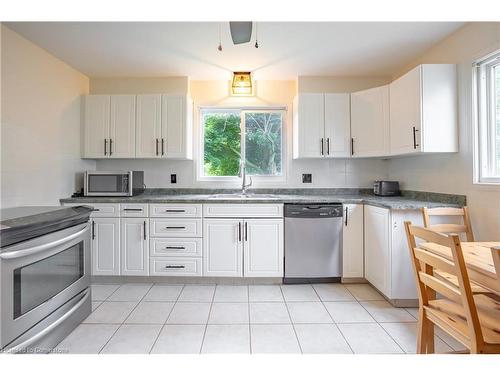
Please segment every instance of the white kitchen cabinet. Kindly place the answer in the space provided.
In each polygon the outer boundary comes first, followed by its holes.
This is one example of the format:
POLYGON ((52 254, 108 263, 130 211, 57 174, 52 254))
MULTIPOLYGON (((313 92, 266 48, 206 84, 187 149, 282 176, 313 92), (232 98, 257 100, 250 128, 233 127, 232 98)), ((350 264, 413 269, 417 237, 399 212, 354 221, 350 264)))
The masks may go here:
POLYGON ((161 116, 161 95, 137 95, 136 102, 136 157, 141 158, 153 158, 161 156, 161 116))
POLYGON ((452 64, 424 64, 418 66, 390 84, 390 150, 392 155, 419 153, 458 152, 457 120, 457 91, 456 66, 452 64))
POLYGON ((84 150, 83 157, 88 158, 126 158, 135 157, 135 95, 87 95, 84 101, 84 150))
POLYGON ((283 219, 248 219, 243 222, 244 262, 244 277, 283 277, 283 272, 284 251, 283 238, 283 219))
POLYGON ((293 154, 294 158, 312 158, 345 157, 349 157, 350 125, 350 101, 349 94, 339 93, 300 93, 294 98, 293 119, 293 154))
POLYGON ((379 87, 357 92, 351 94, 351 133, 352 141, 351 148, 352 157, 378 157, 390 155, 390 128, 389 97, 389 85, 379 87))
POLYGON ((108 147, 110 124, 110 95, 88 95, 83 98, 84 112, 84 133, 83 158, 102 158, 108 156, 108 147))
POLYGON ((149 276, 149 251, 148 218, 120 218, 121 248, 121 275, 138 276, 149 276))
POLYGON ((91 219, 91 243, 92 265, 92 275, 120 275, 120 226, 118 218, 104 218, 99 217, 91 219))
POLYGON ((343 227, 343 267, 342 278, 364 278, 364 225, 363 204, 346 204, 342 207, 344 208, 343 227))
POLYGON ((186 96, 172 95, 163 95, 162 98, 161 143, 161 156, 165 158, 180 159, 192 159, 192 100, 186 96))
POLYGON ((136 99, 135 95, 111 95, 110 100, 110 120, 109 143, 109 149, 108 156, 111 158, 128 158, 135 157, 136 114, 136 99))
POLYGON ((243 226, 242 220, 234 219, 205 219, 203 231, 204 232, 203 243, 203 276, 218 276, 243 277, 242 257, 243 247, 243 240, 242 236, 243 226))
POLYGON ((390 222, 390 210, 383 208, 370 206, 366 206, 364 214, 364 232, 365 254, 365 277, 371 284, 386 296, 390 297, 391 269, 391 263, 390 222))

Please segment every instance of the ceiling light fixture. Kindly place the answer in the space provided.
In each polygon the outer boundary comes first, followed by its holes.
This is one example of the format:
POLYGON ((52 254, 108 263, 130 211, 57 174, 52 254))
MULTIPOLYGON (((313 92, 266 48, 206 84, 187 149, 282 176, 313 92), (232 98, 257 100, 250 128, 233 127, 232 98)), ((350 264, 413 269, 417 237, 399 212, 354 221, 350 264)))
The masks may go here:
POLYGON ((253 96, 253 85, 252 81, 251 72, 234 72, 231 87, 231 91, 233 95, 238 96, 253 96))

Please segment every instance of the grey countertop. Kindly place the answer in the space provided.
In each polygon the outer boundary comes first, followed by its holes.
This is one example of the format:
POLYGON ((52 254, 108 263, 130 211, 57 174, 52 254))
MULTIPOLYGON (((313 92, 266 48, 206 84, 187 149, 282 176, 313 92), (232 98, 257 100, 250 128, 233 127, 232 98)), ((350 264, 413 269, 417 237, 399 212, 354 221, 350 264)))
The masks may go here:
POLYGON ((80 197, 61 199, 60 203, 192 203, 346 203, 357 203, 393 209, 419 209, 423 207, 453 207, 465 205, 465 196, 419 192, 402 192, 402 196, 392 197, 381 197, 370 194, 367 189, 316 189, 290 190, 257 191, 250 193, 248 197, 218 197, 213 195, 233 193, 226 191, 213 191, 180 189, 176 190, 158 189, 153 189, 142 194, 131 197, 80 197))

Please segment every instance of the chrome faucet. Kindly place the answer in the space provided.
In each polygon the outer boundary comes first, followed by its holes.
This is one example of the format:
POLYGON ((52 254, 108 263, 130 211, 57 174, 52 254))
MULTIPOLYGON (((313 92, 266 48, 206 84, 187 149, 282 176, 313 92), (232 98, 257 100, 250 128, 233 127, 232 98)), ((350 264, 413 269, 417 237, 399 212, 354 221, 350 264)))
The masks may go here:
POLYGON ((250 175, 249 180, 251 181, 247 184, 246 185, 246 181, 245 162, 241 160, 239 168, 239 173, 238 175, 241 179, 242 177, 242 189, 241 193, 242 195, 246 195, 247 193, 247 188, 249 188, 252 184, 252 179, 250 175))

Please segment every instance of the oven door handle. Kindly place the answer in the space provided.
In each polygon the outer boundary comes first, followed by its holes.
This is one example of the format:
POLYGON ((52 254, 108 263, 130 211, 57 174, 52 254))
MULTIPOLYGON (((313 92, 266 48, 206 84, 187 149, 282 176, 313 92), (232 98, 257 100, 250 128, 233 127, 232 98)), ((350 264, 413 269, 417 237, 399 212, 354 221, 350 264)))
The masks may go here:
POLYGON ((63 323, 77 310, 88 300, 89 296, 89 289, 86 289, 82 297, 73 307, 61 316, 61 317, 41 331, 22 343, 15 346, 4 351, 4 353, 8 353, 13 354, 21 352, 32 344, 51 333, 54 330, 63 323))
POLYGON ((89 226, 86 224, 85 228, 76 233, 70 235, 62 239, 57 240, 49 243, 33 247, 26 249, 8 252, 2 253, 0 255, 0 259, 14 259, 35 254, 46 250, 50 248, 55 247, 70 241, 80 236, 89 230, 89 226))

